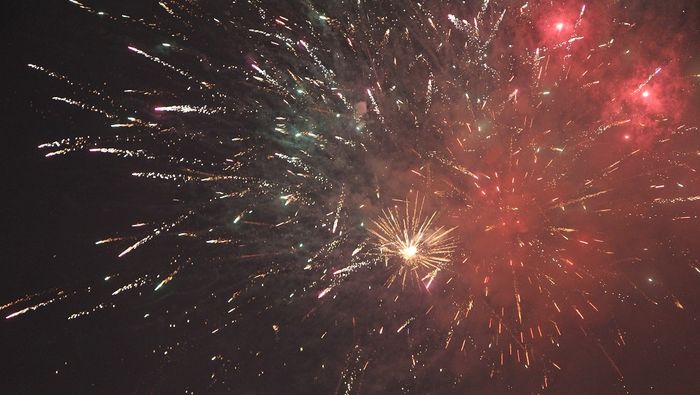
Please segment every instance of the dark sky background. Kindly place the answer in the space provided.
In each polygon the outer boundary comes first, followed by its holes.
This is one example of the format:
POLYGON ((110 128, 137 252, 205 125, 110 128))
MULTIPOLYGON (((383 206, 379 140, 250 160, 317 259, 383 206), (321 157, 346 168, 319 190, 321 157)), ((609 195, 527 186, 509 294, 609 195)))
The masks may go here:
MULTIPOLYGON (((52 63, 74 75, 87 77, 104 72, 120 79, 120 68, 112 55, 100 56, 99 51, 110 52, 108 37, 114 37, 87 14, 78 12, 65 1, 29 1, 3 3, 1 15, 3 65, 2 80, 5 94, 1 97, 5 138, 2 166, 4 179, 2 213, 4 229, 0 246, 3 263, 0 268, 0 300, 9 301, 27 293, 53 289, 58 284, 71 286, 93 281, 108 272, 111 265, 118 265, 114 252, 94 247, 95 237, 106 235, 105 224, 125 225, 140 214, 126 208, 133 204, 128 201, 138 193, 127 174, 129 169, 105 161, 99 171, 94 171, 94 162, 79 154, 70 161, 48 162, 37 148, 40 143, 66 136, 77 136, 105 125, 96 118, 52 106, 52 96, 66 92, 62 84, 41 77, 27 68, 27 63, 52 63), (104 198, 116 195, 124 197, 105 204, 104 198)), ((103 316, 86 325, 65 325, 66 310, 60 309, 10 325, 2 324, 3 364, 2 384, 6 393, 126 393, 135 391, 139 386, 143 357, 147 334, 134 332, 127 326, 114 325, 120 314, 103 316), (118 356, 108 350, 121 350, 118 356)))
MULTIPOLYGON (((135 36, 122 37, 113 25, 102 23, 62 1, 23 0, 3 3, 0 18, 3 60, 1 109, 2 113, 2 204, 0 210, 3 226, 0 245, 0 305, 35 292, 49 292, 59 286, 63 289, 81 288, 123 268, 125 263, 116 258, 119 247, 96 247, 94 241, 121 231, 128 232, 129 225, 149 216, 168 200, 168 195, 156 187, 128 176, 134 169, 127 163, 76 153, 68 159, 46 159, 36 146, 44 142, 93 133, 106 127, 100 117, 56 103, 50 97, 70 94, 63 84, 26 68, 27 63, 37 63, 66 73, 76 80, 98 85, 106 79, 115 87, 128 80, 132 86, 149 79, 149 75, 125 75, 126 65, 134 64, 124 49, 135 36)), ((323 359, 324 346, 310 346, 315 357, 291 356, 285 361, 292 367, 264 366, 270 373, 264 377, 256 376, 255 358, 245 354, 229 365, 206 365, 201 360, 230 345, 226 339, 204 340, 204 330, 193 330, 178 347, 179 357, 164 361, 161 345, 181 340, 167 331, 168 316, 185 296, 169 292, 134 304, 124 299, 103 301, 117 304, 87 318, 67 321, 65 316, 78 310, 75 304, 58 302, 33 314, 0 322, 0 348, 3 354, 0 381, 4 393, 181 393, 185 390, 242 393, 303 393, 308 377, 315 377, 314 387, 331 394, 335 388, 338 372, 324 376, 311 361, 323 359), (210 373, 236 376, 224 386, 211 385, 210 373), (166 311, 162 317, 149 321, 136 320, 145 311, 166 311)), ((558 393, 692 394, 700 392, 700 332, 698 296, 699 277, 686 277, 685 272, 669 270, 667 288, 683 298, 685 310, 660 309, 646 303, 627 304, 615 312, 615 321, 628 323, 626 352, 614 355, 626 378, 619 383, 598 348, 587 347, 569 356, 571 370, 577 370, 576 358, 595 358, 602 366, 569 375, 556 386, 558 393)), ((259 320, 231 336, 238 336, 237 344, 257 337, 258 331, 268 331, 274 319, 261 315, 259 320)), ((292 352, 275 339, 262 341, 260 348, 271 354, 292 352)), ((203 301, 211 273, 205 270, 187 281, 205 281, 195 293, 203 301)), ((443 393, 438 389, 448 379, 429 379, 416 392, 443 393)), ((469 388, 477 393, 502 393, 476 378, 469 388)), ((658 247, 661 259, 671 262, 678 257, 672 245, 658 247)), ((140 262, 158 259, 157 250, 139 255, 140 262)), ((103 300, 82 295, 82 300, 88 308, 103 300)), ((690 49, 698 53, 698 31, 693 31, 690 49)), ((132 12, 148 12, 147 6, 125 5, 132 12)), ((300 309, 283 318, 291 327, 300 309)), ((699 236, 696 223, 688 228, 689 237, 699 236)), ((375 372, 391 377, 390 367, 383 367, 375 372)), ((339 351, 346 345, 340 332, 336 346, 339 351)), ((383 390, 367 384, 366 391, 380 394, 383 390)), ((122 1, 105 2, 118 10, 122 1)), ((397 386, 387 388, 388 393, 401 393, 397 386)), ((688 107, 698 108, 697 94, 688 107)), ((520 393, 516 384, 509 393, 520 393)))

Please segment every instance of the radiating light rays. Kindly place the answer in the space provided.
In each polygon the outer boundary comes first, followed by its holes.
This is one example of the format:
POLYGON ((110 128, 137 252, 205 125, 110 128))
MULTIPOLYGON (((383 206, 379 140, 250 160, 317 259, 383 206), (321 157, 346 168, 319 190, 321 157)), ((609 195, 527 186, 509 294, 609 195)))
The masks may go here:
POLYGON ((391 265, 395 270, 386 284, 390 285, 399 280, 403 288, 406 284, 407 279, 422 282, 427 289, 437 273, 447 267, 456 248, 453 232, 456 228, 448 228, 435 224, 438 213, 424 214, 425 197, 421 198, 416 195, 415 201, 405 200, 403 209, 396 206, 382 211, 382 215, 373 222, 368 231, 376 237, 376 244, 387 265, 391 265))

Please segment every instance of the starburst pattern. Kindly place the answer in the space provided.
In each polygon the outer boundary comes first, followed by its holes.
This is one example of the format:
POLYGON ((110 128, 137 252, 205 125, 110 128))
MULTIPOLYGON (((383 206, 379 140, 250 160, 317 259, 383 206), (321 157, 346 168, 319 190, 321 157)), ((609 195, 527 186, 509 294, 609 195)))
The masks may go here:
POLYGON ((380 253, 388 263, 392 260, 397 269, 388 282, 388 286, 399 280, 403 288, 408 278, 424 284, 428 289, 438 272, 446 268, 451 260, 451 256, 455 249, 455 245, 450 233, 456 229, 433 225, 436 219, 437 211, 427 216, 423 212, 425 201, 416 197, 416 202, 405 201, 405 206, 403 211, 397 207, 384 211, 382 216, 373 223, 374 227, 369 230, 376 237, 380 253))

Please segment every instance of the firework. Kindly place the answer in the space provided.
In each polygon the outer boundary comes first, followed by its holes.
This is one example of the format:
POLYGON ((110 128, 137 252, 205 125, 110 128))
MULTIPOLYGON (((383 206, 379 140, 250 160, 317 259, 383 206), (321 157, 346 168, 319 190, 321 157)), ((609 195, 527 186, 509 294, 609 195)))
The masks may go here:
POLYGON ((118 158, 130 175, 157 191, 137 202, 149 219, 134 218, 131 228, 96 237, 96 243, 127 263, 92 282, 29 293, 1 306, 7 320, 67 305, 67 320, 81 322, 109 311, 145 311, 137 316, 118 316, 125 327, 158 321, 142 329, 145 338, 156 332, 157 343, 147 351, 159 356, 158 375, 169 383, 149 382, 155 391, 186 390, 183 360, 210 363, 198 389, 279 393, 273 382, 286 383, 290 392, 419 393, 481 389, 566 392, 573 382, 592 393, 626 389, 626 367, 618 361, 632 351, 627 334, 640 326, 628 307, 651 306, 673 314, 686 310, 688 298, 657 279, 667 270, 698 275, 694 225, 697 220, 699 144, 691 100, 698 72, 684 72, 690 59, 687 42, 644 24, 646 12, 636 5, 490 1, 448 4, 438 1, 352 1, 329 4, 253 0, 226 5, 174 0, 152 2, 158 11, 141 17, 73 0, 70 8, 93 16, 116 36, 127 59, 125 81, 104 75, 105 84, 90 84, 53 69, 62 63, 33 61, 28 68, 64 83, 68 92, 52 97, 58 105, 100 117, 105 127, 90 135, 64 138, 38 146, 50 159, 79 152, 118 158), (408 190, 425 194, 394 202, 390 196, 405 196, 408 190), (591 385, 582 371, 606 378, 591 385), (665 250, 675 258, 670 270, 665 250), (589 351, 597 357, 576 358, 589 351))
POLYGON ((417 196, 412 206, 408 200, 405 201, 405 210, 400 210, 396 207, 385 211, 379 219, 373 222, 373 227, 368 230, 377 238, 377 245, 381 254, 387 262, 394 259, 397 269, 388 282, 389 286, 398 279, 404 287, 407 276, 419 281, 427 282, 424 287, 428 288, 438 272, 444 269, 448 265, 455 246, 450 233, 456 229, 433 225, 436 220, 437 212, 427 215, 423 214, 425 199, 419 200, 417 196))

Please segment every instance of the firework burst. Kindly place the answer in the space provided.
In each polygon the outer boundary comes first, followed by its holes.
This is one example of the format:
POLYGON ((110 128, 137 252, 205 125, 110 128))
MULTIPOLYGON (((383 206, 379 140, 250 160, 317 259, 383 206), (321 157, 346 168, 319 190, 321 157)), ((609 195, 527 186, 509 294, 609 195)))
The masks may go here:
POLYGON ((435 225, 437 218, 437 211, 430 214, 423 214, 425 198, 419 200, 417 195, 416 200, 412 205, 407 199, 403 211, 396 207, 382 212, 382 216, 378 220, 373 221, 373 225, 369 230, 376 238, 376 243, 380 253, 388 264, 393 264, 397 268, 386 284, 390 285, 399 280, 403 288, 408 277, 425 284, 425 288, 429 288, 436 275, 448 266, 451 256, 455 249, 454 239, 450 235, 456 228, 447 228, 435 225))
POLYGON ((489 1, 447 4, 440 1, 339 1, 321 6, 312 1, 240 1, 227 4, 174 0, 153 1, 154 14, 133 17, 119 10, 105 11, 94 2, 70 0, 69 4, 113 29, 134 73, 109 85, 76 81, 38 61, 28 67, 66 84, 67 93, 52 97, 58 104, 100 117, 105 127, 88 136, 61 138, 39 146, 48 158, 81 152, 118 158, 131 176, 168 196, 168 204, 151 205, 149 219, 135 218, 129 230, 97 237, 96 243, 128 263, 91 283, 27 293, 0 307, 8 319, 66 304, 68 321, 82 321, 125 305, 145 313, 119 319, 126 325, 158 319, 151 329, 159 341, 147 351, 162 357, 148 368, 169 379, 151 384, 157 392, 187 389, 182 361, 211 361, 200 388, 275 393, 274 381, 287 384, 294 393, 325 392, 418 393, 460 391, 495 386, 497 392, 519 388, 534 393, 550 390, 555 376, 569 374, 568 382, 587 382, 574 355, 581 350, 595 350, 588 371, 598 373, 601 360, 611 386, 624 385, 625 369, 616 362, 629 348, 628 328, 614 306, 650 305, 676 313, 686 309, 687 301, 656 279, 666 266, 660 250, 669 249, 679 272, 699 273, 694 235, 699 197, 697 118, 687 111, 697 74, 682 69, 689 60, 680 37, 667 47, 641 21, 645 11, 618 4, 489 1), (390 198, 418 190, 425 195, 395 201, 390 198))

